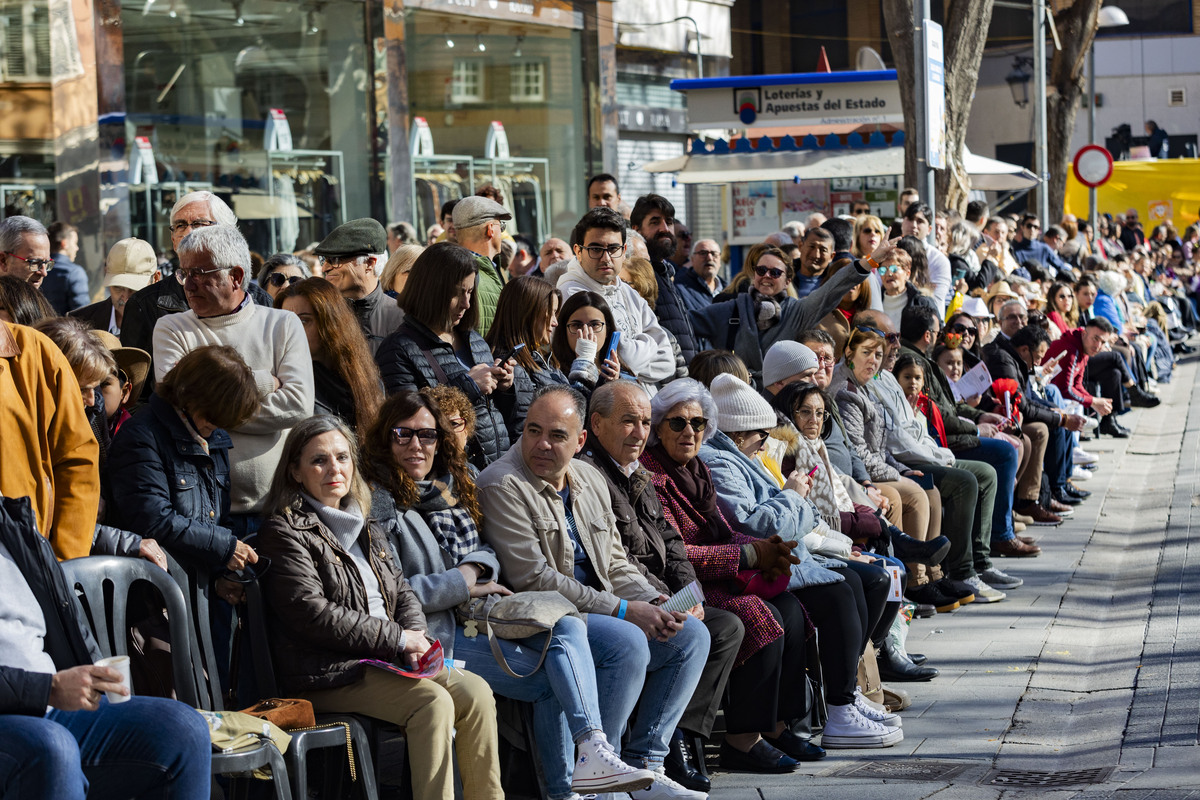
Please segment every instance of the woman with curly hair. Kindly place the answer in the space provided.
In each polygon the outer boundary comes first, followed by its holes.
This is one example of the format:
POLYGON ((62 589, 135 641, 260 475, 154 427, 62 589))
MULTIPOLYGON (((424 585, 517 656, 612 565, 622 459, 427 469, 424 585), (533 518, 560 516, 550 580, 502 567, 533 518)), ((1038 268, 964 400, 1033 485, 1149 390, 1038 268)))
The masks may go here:
POLYGON ((618 791, 646 787, 652 779, 650 773, 622 763, 604 736, 593 662, 583 621, 570 614, 557 622, 547 643, 545 634, 520 640, 497 640, 510 670, 529 677, 515 678, 504 669, 493 654, 487 637, 460 624, 454 611, 474 598, 492 599, 513 593, 499 583, 500 565, 494 551, 480 539, 482 517, 464 450, 429 388, 419 392, 403 391, 387 399, 364 442, 364 471, 373 484, 372 517, 380 521, 398 550, 400 561, 422 607, 431 637, 441 641, 447 658, 463 659, 500 695, 533 703, 538 757, 545 768, 550 798, 570 798, 573 792, 618 791), (539 668, 537 659, 545 649, 545 663, 539 668))
POLYGON ((308 278, 285 288, 275 297, 274 306, 294 313, 299 317, 305 331, 313 363, 316 414, 333 414, 354 428, 360 439, 372 422, 383 400, 382 384, 378 368, 371 355, 368 343, 353 313, 337 289, 323 278, 308 278))

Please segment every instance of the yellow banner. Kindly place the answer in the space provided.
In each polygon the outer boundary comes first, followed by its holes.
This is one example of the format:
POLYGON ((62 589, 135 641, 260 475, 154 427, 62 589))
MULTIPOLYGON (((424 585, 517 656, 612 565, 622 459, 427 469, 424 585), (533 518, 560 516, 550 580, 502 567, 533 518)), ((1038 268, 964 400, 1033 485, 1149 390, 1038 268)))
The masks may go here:
MULTIPOLYGON (((1115 161, 1112 178, 1097 190, 1098 211, 1124 215, 1128 209, 1135 208, 1148 236, 1153 225, 1171 222, 1181 234, 1187 225, 1195 223, 1200 215, 1200 159, 1171 159, 1148 161, 1115 161)), ((1088 189, 1075 178, 1073 170, 1069 170, 1064 211, 1083 219, 1088 215, 1088 189)))

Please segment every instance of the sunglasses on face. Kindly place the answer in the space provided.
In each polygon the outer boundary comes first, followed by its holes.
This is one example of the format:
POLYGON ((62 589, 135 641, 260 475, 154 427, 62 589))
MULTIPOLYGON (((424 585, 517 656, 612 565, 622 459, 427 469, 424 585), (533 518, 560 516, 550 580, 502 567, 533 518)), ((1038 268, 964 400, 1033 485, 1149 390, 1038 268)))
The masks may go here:
POLYGON ((682 417, 672 417, 665 420, 672 432, 682 432, 684 428, 690 425, 693 431, 697 433, 704 431, 707 425, 707 420, 702 417, 694 417, 689 419, 682 417))
POLYGON ((429 445, 436 444, 438 436, 437 430, 433 428, 418 429, 414 429, 402 427, 393 428, 393 435, 397 444, 402 445, 410 443, 415 436, 418 439, 421 445, 429 445))
POLYGON ((759 277, 768 277, 772 279, 777 279, 781 277, 785 274, 784 270, 778 268, 774 268, 763 266, 756 266, 754 269, 755 274, 759 277))
POLYGON ((304 279, 302 276, 288 276, 280 272, 270 274, 266 279, 267 283, 276 288, 281 288, 286 285, 290 286, 304 279))
POLYGON ((962 323, 956 323, 948 327, 949 332, 960 334, 969 334, 973 337, 978 337, 978 330, 976 327, 968 326, 962 323))
POLYGON ((880 267, 877 272, 881 277, 893 274, 897 274, 902 271, 901 267, 897 265, 890 265, 888 266, 880 267))

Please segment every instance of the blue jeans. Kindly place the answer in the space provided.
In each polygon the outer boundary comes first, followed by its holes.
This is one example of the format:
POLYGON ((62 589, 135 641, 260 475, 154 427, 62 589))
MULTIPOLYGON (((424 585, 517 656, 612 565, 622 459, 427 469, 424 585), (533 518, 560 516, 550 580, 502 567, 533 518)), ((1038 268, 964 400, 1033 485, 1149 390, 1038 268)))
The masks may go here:
POLYGON ((58 800, 82 800, 87 797, 171 798, 175 800, 207 800, 210 794, 211 745, 207 724, 198 713, 179 702, 160 698, 135 697, 121 704, 110 704, 103 698, 99 710, 68 712, 52 709, 44 716, 0 715, 0 799, 51 798, 58 800))
POLYGON ((669 750, 668 742, 685 710, 698 683, 709 652, 710 636, 703 623, 689 615, 681 631, 665 642, 649 641, 641 629, 629 622, 608 616, 587 614, 588 638, 596 668, 600 705, 605 734, 614 747, 618 747, 634 707, 641 702, 628 745, 624 749, 624 761, 654 770, 661 766, 669 750))
POLYGON ((994 468, 997 476, 996 497, 993 511, 991 527, 993 541, 1002 541, 1014 538, 1015 534, 1012 524, 1012 517, 1017 469, 1019 462, 1017 449, 1005 441, 980 437, 980 444, 976 447, 955 451, 956 458, 986 462, 994 468))
MULTIPOLYGON (((466 662, 466 668, 483 678, 499 696, 534 703, 534 723, 537 754, 545 773, 548 795, 555 800, 569 796, 576 752, 575 743, 593 732, 603 730, 596 683, 596 672, 589 646, 586 623, 569 615, 556 624, 543 667, 527 678, 517 679, 504 672, 495 659, 485 635, 467 638, 461 626, 456 628, 453 656, 466 662)), ((545 643, 545 634, 522 640, 498 640, 506 661, 514 672, 525 674, 533 669, 545 643)))

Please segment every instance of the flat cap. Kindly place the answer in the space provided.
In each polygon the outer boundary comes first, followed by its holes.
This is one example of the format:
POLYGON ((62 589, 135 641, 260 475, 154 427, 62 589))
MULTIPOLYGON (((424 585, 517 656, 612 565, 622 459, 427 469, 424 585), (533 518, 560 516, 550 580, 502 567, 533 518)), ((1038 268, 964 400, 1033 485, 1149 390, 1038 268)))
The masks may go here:
POLYGON ((317 256, 346 256, 360 254, 378 254, 387 251, 387 236, 384 228, 376 219, 362 218, 349 221, 334 229, 313 251, 317 256))
POLYGON ((512 220, 512 214, 503 206, 489 198, 478 196, 472 196, 461 199, 454 207, 452 214, 453 223, 456 230, 467 229, 481 225, 493 220, 512 220))

